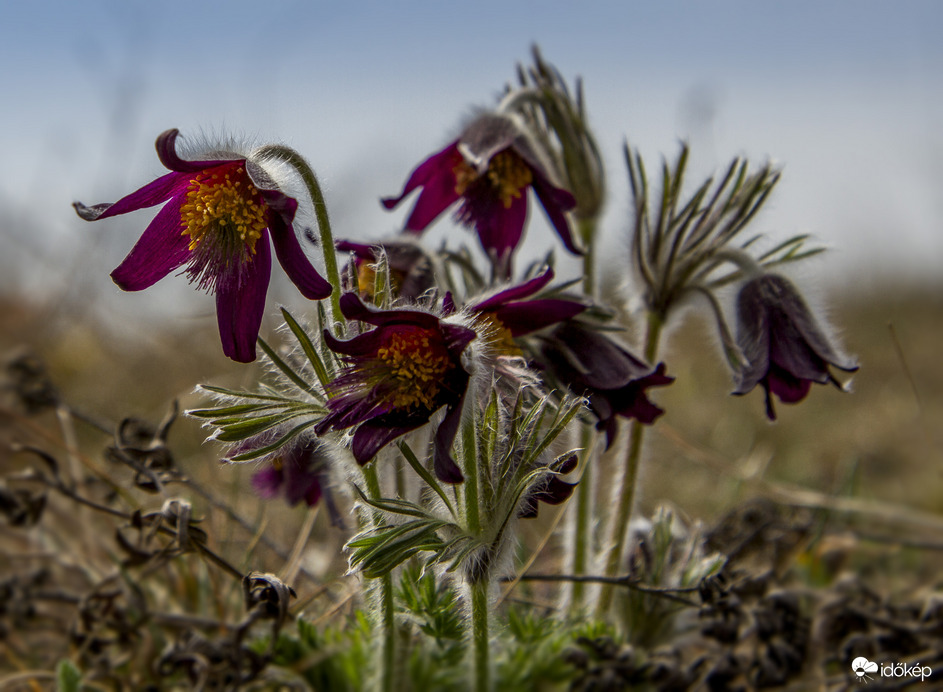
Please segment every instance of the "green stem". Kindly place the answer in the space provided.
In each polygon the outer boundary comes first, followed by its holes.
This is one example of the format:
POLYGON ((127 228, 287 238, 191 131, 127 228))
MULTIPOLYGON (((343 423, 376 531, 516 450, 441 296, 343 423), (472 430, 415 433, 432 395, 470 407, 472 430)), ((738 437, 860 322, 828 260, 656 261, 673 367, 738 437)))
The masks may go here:
MULTIPOLYGON (((581 438, 581 447, 583 451, 582 470, 577 491, 571 552, 572 573, 578 575, 585 574, 587 570, 587 560, 591 538, 590 533, 590 520, 593 501, 593 470, 591 461, 594 453, 593 444, 596 434, 591 425, 582 425, 580 430, 581 438)), ((581 611, 585 594, 585 583, 578 581, 571 585, 570 612, 576 614, 581 611)))
MULTIPOLYGON (((379 675, 379 689, 385 692, 394 692, 399 689, 397 672, 396 657, 395 605, 394 601, 392 575, 388 573, 383 575, 369 592, 373 597, 380 613, 381 635, 381 665, 379 675)), ((369 498, 376 500, 382 497, 374 460, 362 468, 369 498)), ((382 515, 374 511, 372 520, 378 525, 382 520, 382 515)))
MULTIPOLYGON (((625 463, 617 510, 612 520, 610 544, 605 571, 605 577, 614 577, 619 571, 622 561, 624 545, 628 530, 637 482, 642 443, 647 426, 642 424, 637 420, 633 420, 630 427, 629 445, 625 463)), ((657 355, 658 344, 664 322, 660 314, 651 311, 649 315, 644 357, 651 364, 657 355)), ((596 611, 596 618, 604 619, 609 610, 614 592, 612 584, 605 584, 601 589, 596 611)))
POLYGON ((472 637, 472 645, 473 689, 477 692, 490 692, 489 647, 489 592, 490 580, 486 578, 469 585, 471 605, 472 637))
MULTIPOLYGON (((582 471, 575 500, 574 530, 571 535, 572 544, 570 552, 572 561, 571 572, 575 574, 582 574, 586 573, 588 549, 591 544, 590 528, 593 500, 593 473, 590 447, 595 434, 590 426, 584 425, 581 432, 581 446, 583 450, 582 471)), ((585 248, 583 259, 583 291, 593 300, 596 294, 595 275, 595 243, 596 217, 579 220, 578 232, 585 248)), ((585 591, 583 582, 572 584, 570 608, 572 613, 576 613, 581 609, 585 591)))
MULTIPOLYGON (((486 692, 490 689, 489 670, 489 608, 490 564, 471 578, 466 574, 466 581, 471 613, 471 661, 473 685, 472 689, 476 692, 486 692)), ((463 483, 466 521, 468 533, 476 538, 480 538, 482 530, 479 493, 483 472, 478 457, 478 439, 475 417, 470 417, 463 425, 462 456, 465 479, 463 483)))
POLYGON ((304 158, 292 148, 280 145, 268 145, 259 151, 259 156, 270 156, 291 165, 299 174, 311 198, 319 231, 328 282, 332 285, 333 289, 331 296, 332 310, 335 322, 343 323, 344 319, 340 309, 340 278, 333 236, 327 208, 317 176, 304 158))

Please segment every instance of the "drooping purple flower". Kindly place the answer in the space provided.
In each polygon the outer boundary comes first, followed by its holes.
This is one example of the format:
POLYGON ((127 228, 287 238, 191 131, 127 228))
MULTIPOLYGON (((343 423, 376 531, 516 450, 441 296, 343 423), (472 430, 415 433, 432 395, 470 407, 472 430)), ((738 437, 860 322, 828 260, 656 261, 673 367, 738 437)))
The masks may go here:
POLYGON ((511 257, 521 240, 527 215, 527 188, 532 188, 554 228, 569 251, 581 255, 574 241, 566 214, 577 203, 568 191, 555 186, 530 141, 515 119, 507 115, 490 113, 476 117, 456 140, 426 160, 413 171, 399 196, 382 199, 385 208, 392 209, 417 188, 423 188, 405 224, 405 230, 420 234, 448 208, 458 202, 456 221, 474 230, 500 276, 510 277, 511 257))
POLYGON ((289 505, 293 506, 303 501, 310 507, 318 503, 325 491, 327 476, 327 460, 319 442, 309 440, 301 443, 285 445, 283 454, 270 460, 267 466, 252 476, 252 484, 257 493, 263 498, 270 499, 283 495, 289 505))
POLYGON ((235 361, 250 362, 255 359, 255 346, 260 328, 271 271, 270 238, 281 266, 306 299, 321 299, 331 295, 332 287, 309 263, 292 228, 298 202, 285 194, 263 167, 264 161, 255 156, 226 151, 207 151, 205 160, 186 160, 176 152, 177 129, 171 129, 158 136, 156 146, 160 161, 170 172, 114 203, 88 207, 78 202, 73 204, 79 216, 90 222, 165 203, 124 261, 110 274, 117 285, 128 292, 146 289, 174 270, 184 267, 191 282, 216 295, 218 325, 224 353, 235 361))
POLYGON ((597 429, 606 430, 607 446, 612 444, 617 432, 617 416, 649 424, 664 412, 649 400, 646 391, 649 387, 669 385, 675 379, 665 374, 665 365, 661 362, 653 369, 606 335, 577 320, 569 320, 558 325, 541 338, 540 363, 551 377, 575 393, 587 397, 589 406, 598 419, 597 429))
POLYGON ((737 302, 737 343, 746 362, 737 374, 736 396, 746 394, 759 384, 765 389, 766 415, 771 421, 776 419, 771 394, 775 394, 782 403, 796 403, 806 397, 813 383, 841 385, 830 372, 829 365, 849 373, 857 371, 857 364, 839 353, 824 333, 794 285, 785 278, 774 274, 764 274, 746 282, 740 290, 737 302))
POLYGON ((437 315, 419 310, 378 310, 367 307, 356 294, 348 293, 341 296, 341 308, 345 318, 368 323, 376 328, 345 341, 337 340, 326 330, 323 338, 332 350, 344 356, 347 367, 327 388, 329 414, 314 428, 317 435, 356 426, 351 445, 354 458, 362 465, 370 461, 382 447, 398 437, 427 423, 435 412, 445 406, 446 412, 434 435, 434 471, 442 482, 455 483, 463 481, 462 473, 451 456, 451 447, 460 423, 463 404, 470 376, 462 364, 462 352, 477 334, 470 328, 441 320, 437 315))
POLYGON ((414 301, 435 285, 432 260, 417 243, 405 240, 380 242, 371 245, 342 240, 335 243, 336 250, 351 253, 351 260, 356 276, 357 286, 348 288, 356 291, 365 299, 372 301, 376 276, 375 266, 378 260, 378 252, 385 254, 389 270, 391 287, 394 295, 405 300, 414 301))

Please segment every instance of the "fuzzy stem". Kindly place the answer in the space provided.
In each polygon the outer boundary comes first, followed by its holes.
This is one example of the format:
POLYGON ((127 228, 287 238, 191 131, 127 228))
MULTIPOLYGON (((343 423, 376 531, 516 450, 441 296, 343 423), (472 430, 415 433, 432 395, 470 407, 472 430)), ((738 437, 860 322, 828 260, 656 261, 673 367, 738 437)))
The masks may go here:
POLYGON ((474 692, 490 692, 489 647, 489 593, 490 581, 487 577, 479 581, 469 584, 471 607, 471 613, 473 648, 472 658, 473 688, 474 692))
MULTIPOLYGON (((489 613, 490 565, 470 579, 466 575, 466 581, 471 613, 471 662, 473 685, 472 689, 476 692, 486 692, 490 689, 489 670, 489 640, 488 621, 489 613)), ((465 479, 463 484, 467 530, 474 537, 479 538, 482 531, 479 493, 481 476, 478 462, 477 429, 475 418, 471 416, 464 424, 462 432, 463 436, 462 453, 465 479)))
MULTIPOLYGON (((606 563, 605 576, 614 577, 619 571, 636 489, 642 443, 647 426, 642 424, 637 420, 633 420, 630 429, 630 441, 625 463, 617 510, 611 526, 611 537, 609 551, 606 563)), ((652 364, 657 354, 659 340, 664 322, 663 316, 655 312, 650 312, 644 354, 646 361, 652 364)), ((609 610, 613 595, 613 585, 607 584, 602 587, 597 604, 596 615, 597 619, 603 619, 609 610)))
MULTIPOLYGON (((573 531, 571 533, 571 565, 573 574, 585 574, 587 570, 587 557, 591 539, 590 532, 591 523, 590 519, 593 500, 593 470, 591 462, 594 450, 592 450, 595 433, 591 425, 582 425, 580 431, 583 453, 582 470, 577 491, 573 531)), ((585 583, 577 581, 572 583, 570 603, 570 613, 577 614, 582 609, 585 592, 585 583)))
MULTIPOLYGON (((572 562, 571 571, 575 574, 584 574, 587 567, 587 551, 590 544, 590 518, 593 501, 593 473, 589 448, 595 432, 588 426, 581 426, 581 446, 584 456, 580 480, 575 501, 574 529, 571 533, 572 546, 570 552, 572 562)), ((583 257, 583 289, 585 294, 594 299, 596 294, 595 275, 595 236, 597 216, 579 221, 579 235, 585 247, 585 253, 583 257)), ((572 613, 576 613, 581 609, 584 596, 584 584, 577 582, 572 585, 570 608, 572 613)))
POLYGON ((292 166, 300 175, 311 198, 319 231, 328 282, 333 286, 331 297, 332 311, 335 322, 343 323, 344 319, 340 309, 340 299, 341 285, 333 236, 327 208, 317 176, 304 158, 292 148, 280 145, 269 145, 260 150, 260 156, 272 156, 292 166))
MULTIPOLYGON (((367 591, 373 596, 380 615, 381 635, 381 661, 379 689, 383 692, 394 692, 399 689, 397 676, 396 653, 395 606, 394 602, 392 575, 388 572, 378 579, 379 584, 367 591)), ((381 498, 381 491, 374 461, 363 467, 363 474, 369 497, 375 500, 381 498)), ((380 522, 383 518, 374 512, 374 523, 380 522)))

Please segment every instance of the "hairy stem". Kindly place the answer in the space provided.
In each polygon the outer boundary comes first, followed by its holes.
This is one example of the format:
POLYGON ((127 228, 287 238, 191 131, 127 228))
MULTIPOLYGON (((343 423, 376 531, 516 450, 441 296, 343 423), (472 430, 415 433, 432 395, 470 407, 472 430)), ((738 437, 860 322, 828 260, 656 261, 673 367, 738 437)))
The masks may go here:
MULTIPOLYGON (((604 576, 613 577, 618 573, 622 562, 624 546, 635 495, 642 444, 646 427, 637 420, 633 420, 630 427, 630 434, 628 451, 626 456, 616 512, 612 520, 610 541, 604 576)), ((655 359, 662 328, 664 322, 663 316, 655 312, 650 312, 644 354, 646 360, 651 364, 655 359)), ((596 618, 603 619, 609 610, 613 595, 613 584, 605 584, 601 589, 596 611, 596 618)))
MULTIPOLYGON (((385 692, 394 692, 399 689, 396 662, 396 643, 395 610, 392 575, 388 572, 376 580, 369 592, 374 600, 375 606, 380 615, 381 647, 381 657, 379 675, 379 689, 385 692)), ((374 500, 378 500, 382 497, 374 460, 362 468, 368 496, 374 500)), ((373 522, 379 525, 383 517, 374 511, 373 522)))
POLYGON ((331 300, 334 321, 343 323, 344 319, 340 309, 340 278, 333 236, 327 208, 317 176, 304 158, 292 148, 280 145, 269 145, 260 150, 260 155, 274 157, 292 166, 300 175, 311 198, 319 231, 327 278, 333 289, 331 300))
POLYGON ((489 653, 489 593, 490 581, 487 577, 479 581, 469 584, 471 606, 473 689, 477 692, 489 692, 490 688, 489 653))

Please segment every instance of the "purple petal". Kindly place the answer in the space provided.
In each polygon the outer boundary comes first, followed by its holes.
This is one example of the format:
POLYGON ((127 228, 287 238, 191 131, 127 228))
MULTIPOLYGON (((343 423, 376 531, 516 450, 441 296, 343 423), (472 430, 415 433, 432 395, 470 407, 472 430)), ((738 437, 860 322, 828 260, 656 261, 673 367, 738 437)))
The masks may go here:
POLYGON ((358 257, 372 262, 376 260, 374 246, 366 244, 358 243, 346 240, 339 240, 335 242, 335 249, 341 252, 346 252, 351 253, 358 257))
POLYGON ((451 456, 451 448, 458 431, 461 421, 464 396, 464 391, 462 396, 456 404, 448 407, 444 418, 436 430, 434 440, 434 456, 433 469, 437 478, 443 482, 453 484, 463 482, 464 478, 460 469, 451 456))
POLYGON ((420 427, 421 424, 417 425, 398 427, 383 426, 367 421, 359 426, 353 437, 351 448, 355 459, 361 466, 367 463, 387 444, 398 437, 420 427))
POLYGON ((507 288, 484 300, 470 307, 473 312, 482 312, 500 307, 512 301, 520 300, 528 297, 544 288, 554 277, 553 269, 549 266, 544 273, 521 284, 507 288))
MULTIPOLYGON (((304 297, 313 300, 319 300, 330 296, 333 290, 332 285, 319 274, 311 264, 300 245, 291 223, 282 214, 272 211, 269 215, 269 224, 272 240, 278 260, 282 268, 304 297)), ((283 198, 290 201, 296 209, 298 203, 294 200, 279 194, 283 198)))
POLYGON ((326 328, 323 332, 323 337, 329 348, 336 353, 349 356, 362 357, 375 354, 380 346, 381 339, 380 338, 381 334, 379 330, 372 330, 346 341, 340 340, 333 336, 326 328))
POLYGON ((181 233, 180 204, 175 200, 160 211, 148 226, 131 251, 118 267, 112 272, 111 277, 118 286, 127 291, 135 291, 148 288, 172 271, 183 265, 190 258, 189 237, 181 233))
POLYGON ((232 160, 187 161, 179 157, 176 151, 175 143, 179 133, 179 129, 171 129, 159 134, 155 144, 159 160, 167 169, 181 173, 195 173, 225 163, 232 160))
POLYGON ((492 258, 502 263, 507 261, 511 254, 520 243, 527 216, 527 198, 525 193, 518 198, 513 198, 509 208, 504 208, 500 200, 496 200, 492 209, 486 211, 483 207, 475 211, 474 223, 481 245, 492 258))
POLYGON ((565 212, 575 207, 576 203, 572 195, 567 191, 553 186, 535 170, 534 175, 533 189, 546 213, 549 220, 568 250, 573 254, 582 255, 583 253, 575 244, 565 212))
POLYGON ((790 372, 774 366, 771 370, 768 379, 768 383, 770 391, 775 394, 784 403, 795 403, 805 398, 811 389, 812 380, 795 376, 790 372))
POLYGON ((458 199, 454 169, 463 161, 456 141, 427 159, 412 172, 402 192, 398 197, 385 198, 380 201, 386 209, 393 209, 408 195, 421 185, 424 189, 406 223, 406 230, 415 231, 422 231, 449 206, 458 199))
POLYGON ((118 215, 160 204, 177 195, 183 195, 190 181, 190 177, 173 171, 155 180, 136 191, 122 198, 113 204, 101 204, 91 207, 87 207, 79 202, 72 203, 79 216, 87 221, 93 221, 118 215))
POLYGON ((377 326, 384 326, 392 324, 406 324, 428 329, 436 329, 439 324, 438 318, 432 314, 416 310, 381 310, 371 308, 364 304, 356 293, 345 293, 340 299, 341 311, 348 320, 356 320, 377 326))
POLYGON ((509 329, 513 337, 519 337, 574 317, 586 309, 585 305, 573 301, 561 299, 539 299, 512 303, 500 307, 494 312, 500 322, 509 329))
POLYGON ((270 465, 254 474, 251 479, 252 486, 259 495, 264 498, 269 499, 276 497, 284 481, 283 471, 272 465, 270 465))
POLYGON ((256 357, 256 345, 264 312, 266 295, 271 275, 271 253, 267 233, 263 232, 256 245, 256 253, 243 269, 240 281, 218 281, 216 298, 218 326, 224 354, 237 362, 253 362, 256 357))

